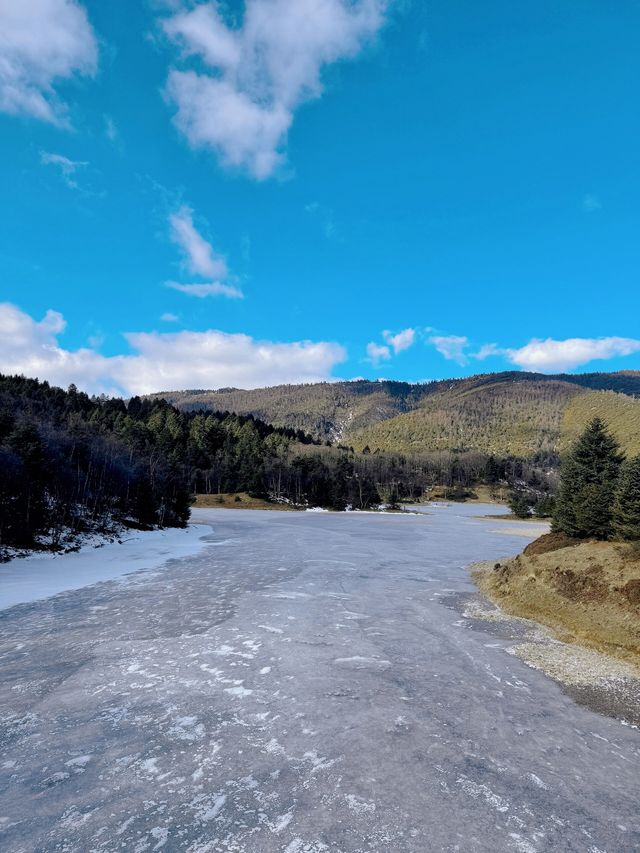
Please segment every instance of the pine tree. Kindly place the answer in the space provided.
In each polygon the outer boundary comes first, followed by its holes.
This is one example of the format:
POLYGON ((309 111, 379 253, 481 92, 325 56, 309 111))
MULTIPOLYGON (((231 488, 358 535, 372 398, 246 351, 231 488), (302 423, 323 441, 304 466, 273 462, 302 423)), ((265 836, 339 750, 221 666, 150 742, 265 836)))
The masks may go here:
POLYGON ((621 539, 631 541, 640 540, 640 456, 636 456, 622 466, 616 492, 613 510, 613 526, 615 534, 621 539))
POLYGON ((614 496, 621 465, 624 459, 617 441, 609 432, 604 422, 594 417, 562 463, 560 472, 561 482, 553 518, 553 530, 578 538, 608 539, 613 535, 612 516, 614 496))
POLYGON ((555 497, 548 495, 546 495, 539 500, 534 507, 534 515, 539 518, 548 518, 554 515, 555 507, 555 497))
POLYGON ((518 518, 531 518, 531 511, 528 498, 523 492, 512 492, 509 502, 509 506, 513 514, 518 518))

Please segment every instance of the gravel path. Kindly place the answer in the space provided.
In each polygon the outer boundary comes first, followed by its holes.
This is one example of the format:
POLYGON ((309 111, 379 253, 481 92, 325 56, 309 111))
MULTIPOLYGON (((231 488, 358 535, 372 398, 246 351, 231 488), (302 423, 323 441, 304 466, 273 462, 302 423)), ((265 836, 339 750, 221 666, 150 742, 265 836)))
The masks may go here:
POLYGON ((436 509, 431 515, 377 515, 200 510, 194 520, 213 526, 209 543, 196 556, 0 612, 0 849, 8 851, 154 851, 300 853, 375 851, 567 851, 616 853, 640 850, 640 733, 574 703, 555 683, 505 651, 509 643, 446 605, 451 598, 473 590, 464 567, 476 559, 499 559, 522 549, 523 536, 497 531, 495 521, 474 520, 488 509, 479 505, 436 509))

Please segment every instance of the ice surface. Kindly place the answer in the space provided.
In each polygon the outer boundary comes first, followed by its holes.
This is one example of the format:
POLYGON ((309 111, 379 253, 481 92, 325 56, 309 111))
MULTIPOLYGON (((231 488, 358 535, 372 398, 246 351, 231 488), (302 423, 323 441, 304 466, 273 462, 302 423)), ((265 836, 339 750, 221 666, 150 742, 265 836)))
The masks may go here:
MULTIPOLYGON (((555 682, 506 651, 513 644, 508 621, 480 622, 468 604, 475 591, 465 566, 477 559, 499 560, 519 551, 535 530, 478 518, 494 507, 455 505, 415 514, 287 513, 234 510, 197 510, 193 516, 212 533, 196 553, 137 574, 108 580, 100 567, 94 584, 0 611, 0 849, 10 851, 184 851, 188 853, 369 853, 373 851, 491 853, 561 851, 623 853, 640 850, 640 732, 574 703, 555 682)), ((136 544, 141 560, 113 558, 123 572, 137 568, 148 554, 136 544)), ((52 570, 63 561, 45 561, 52 570)))
POLYGON ((139 570, 156 568, 166 563, 168 559, 183 558, 196 554, 204 545, 203 537, 212 532, 208 526, 192 524, 186 529, 170 528, 146 532, 130 531, 123 533, 123 541, 103 544, 99 547, 85 546, 79 551, 61 554, 39 553, 0 564, 0 609, 47 598, 62 592, 79 588, 122 576, 139 570))

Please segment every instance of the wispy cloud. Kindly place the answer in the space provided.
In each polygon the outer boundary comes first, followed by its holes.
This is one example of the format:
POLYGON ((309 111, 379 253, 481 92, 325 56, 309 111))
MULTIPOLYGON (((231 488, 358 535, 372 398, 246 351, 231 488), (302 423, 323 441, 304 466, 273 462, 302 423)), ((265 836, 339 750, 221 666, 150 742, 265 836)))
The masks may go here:
POLYGON ((412 328, 407 328, 395 334, 387 330, 383 331, 383 337, 386 342, 393 350, 395 354, 397 354, 408 349, 414 344, 416 337, 416 331, 412 328))
POLYGON ((588 213, 593 213, 602 209, 602 204, 600 200, 596 195, 590 194, 586 194, 583 199, 583 209, 588 213))
POLYGON ((446 335, 433 335, 427 339, 445 359, 454 361, 463 366, 468 363, 468 359, 467 350, 469 346, 469 340, 466 336, 446 335))
POLYGON ((388 361, 391 357, 391 351, 389 347, 385 345, 381 345, 374 342, 369 342, 366 347, 367 359, 372 365, 377 366, 383 361, 388 361))
POLYGON ((245 334, 229 334, 215 330, 166 333, 129 333, 124 335, 133 353, 106 357, 90 348, 72 350, 61 347, 58 338, 66 326, 63 316, 57 311, 48 311, 42 320, 37 321, 12 304, 0 304, 0 373, 21 374, 46 380, 64 387, 73 382, 86 391, 95 393, 144 394, 168 389, 236 387, 249 388, 281 384, 329 380, 335 366, 346 359, 346 351, 337 343, 321 341, 278 342, 257 340, 245 334))
POLYGON ((96 71, 98 54, 97 41, 83 6, 75 0, 4 0, 0 4, 0 111, 17 115, 26 115, 57 125, 67 125, 67 107, 56 91, 57 82, 69 80, 77 75, 93 75, 96 71))
POLYGON ((175 314, 170 312, 166 312, 161 315, 160 320, 167 323, 174 323, 179 321, 179 317, 175 314))
POLYGON ((170 281, 165 284, 170 288, 198 298, 205 298, 209 296, 215 296, 219 295, 231 298, 244 298, 243 293, 236 287, 219 282, 182 284, 170 281))
POLYGON ((385 362, 390 360, 392 356, 408 349, 414 344, 416 337, 416 331, 412 328, 408 328, 396 333, 386 330, 382 332, 382 337, 385 343, 381 344, 374 341, 368 343, 366 347, 367 359, 373 366, 379 366, 381 362, 385 362))
POLYGON ((234 283, 224 256, 216 252, 210 242, 204 238, 194 225, 193 218, 193 209, 184 205, 169 216, 172 240, 178 245, 182 252, 184 264, 188 272, 214 281, 191 283, 167 282, 168 287, 199 298, 211 296, 225 296, 231 298, 243 298, 242 292, 234 283))
POLYGON ((326 238, 330 239, 336 236, 337 228, 334 218, 333 211, 316 201, 305 205, 305 212, 319 221, 323 232, 326 238))
POLYGON ((111 116, 106 115, 104 118, 104 122, 105 134, 110 141, 114 143, 119 140, 119 131, 117 126, 115 122, 111 116))
POLYGON ((88 162, 84 161, 74 161, 62 155, 45 151, 40 152, 40 162, 44 165, 51 165, 58 169, 64 181, 70 189, 78 189, 78 184, 75 177, 77 171, 88 166, 88 162))
POLYGON ((193 210, 185 204, 169 217, 172 239, 182 250, 187 268, 190 272, 204 277, 223 278, 228 275, 228 269, 225 258, 214 251, 212 246, 200 233, 195 227, 193 221, 193 210))
POLYGON ((271 176, 285 159, 286 139, 297 109, 303 102, 320 97, 322 93, 321 72, 325 66, 357 55, 384 24, 388 0, 247 0, 241 26, 228 25, 219 3, 207 2, 180 11, 161 22, 166 35, 181 48, 183 63, 194 56, 201 64, 192 69, 171 68, 165 90, 177 107, 174 123, 193 146, 213 149, 225 165, 245 170, 259 180, 271 176))

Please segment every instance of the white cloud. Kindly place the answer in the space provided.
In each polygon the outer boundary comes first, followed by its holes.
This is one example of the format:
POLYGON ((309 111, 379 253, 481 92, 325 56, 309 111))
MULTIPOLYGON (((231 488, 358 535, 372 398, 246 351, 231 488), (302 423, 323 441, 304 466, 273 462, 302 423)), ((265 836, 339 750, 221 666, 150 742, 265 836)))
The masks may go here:
POLYGON ((0 303, 0 372, 7 374, 22 374, 52 381, 63 386, 75 382, 93 390, 114 391, 115 385, 104 365, 107 359, 90 349, 66 350, 58 346, 58 336, 65 330, 66 324, 60 312, 49 310, 41 321, 36 321, 16 307, 7 303, 0 303))
POLYGON ((182 250, 185 266, 189 272, 202 277, 216 280, 198 283, 187 283, 167 282, 167 286, 191 296, 201 298, 220 295, 232 298, 243 298, 243 292, 231 282, 232 280, 225 257, 215 252, 212 246, 195 227, 193 220, 193 210, 184 205, 169 217, 172 239, 182 250))
POLYGON ((415 343, 416 331, 412 328, 407 328, 396 334, 392 334, 389 330, 384 330, 383 335, 384 340, 392 347, 395 354, 397 354, 411 347, 415 343))
POLYGON ((242 292, 236 287, 219 282, 182 284, 175 282, 167 282, 167 286, 173 289, 198 298, 204 298, 209 296, 222 295, 231 298, 244 298, 242 292))
POLYGON ((375 367, 382 361, 388 361, 391 357, 391 352, 389 347, 385 345, 380 345, 374 342, 369 342, 366 348, 367 358, 375 367))
POLYGON ((212 278, 225 278, 228 274, 226 260, 221 256, 215 253, 212 246, 196 229, 193 222, 193 210, 187 206, 183 206, 169 217, 172 239, 182 249, 188 270, 194 274, 212 278))
POLYGON ((469 339, 465 336, 460 336, 450 335, 446 336, 436 335, 430 337, 428 340, 445 359, 455 361, 462 366, 468 363, 468 357, 466 351, 469 345, 469 339))
POLYGON ((73 382, 89 392, 136 394, 193 387, 211 388, 231 386, 249 388, 278 384, 328 380, 334 367, 346 359, 345 349, 336 343, 304 341, 282 343, 255 340, 245 334, 230 334, 218 331, 162 333, 130 333, 124 335, 133 352, 127 355, 104 356, 91 349, 68 350, 61 346, 58 340, 66 325, 62 314, 49 310, 42 321, 36 321, 15 306, 5 303, 0 305, 0 373, 21 374, 42 379, 64 387, 73 382))
POLYGON ((179 317, 171 312, 166 312, 161 315, 160 320, 164 322, 170 323, 179 322, 179 317))
POLYGON ((207 70, 170 70, 166 90, 169 97, 178 106, 174 121, 193 147, 212 148, 225 165, 246 170, 259 180, 269 177, 283 161, 287 135, 297 109, 303 102, 321 97, 321 73, 324 66, 357 55, 382 26, 389 0, 246 0, 242 26, 227 25, 218 2, 206 2, 184 10, 163 21, 164 32, 182 48, 183 59, 197 57, 207 70))
POLYGON ((506 349, 502 351, 509 361, 527 370, 550 373, 567 371, 595 360, 604 360, 619 356, 626 356, 640 352, 640 340, 620 337, 607 337, 603 338, 574 338, 562 340, 547 339, 543 340, 534 339, 519 349, 506 349))
MULTIPOLYGON (((520 348, 503 347, 493 343, 482 345, 478 351, 469 354, 473 359, 482 360, 491 357, 502 357, 512 364, 523 369, 535 372, 552 373, 568 371, 597 360, 605 360, 616 357, 622 357, 640 352, 640 340, 620 337, 604 337, 602 338, 571 338, 562 340, 548 339, 533 339, 520 348)), ((467 338, 460 338, 462 342, 467 338)))
POLYGON ((481 346, 479 350, 471 355, 474 359, 481 360, 494 356, 500 356, 505 354, 505 350, 501 348, 495 343, 489 343, 481 346))
POLYGON ((64 182, 72 189, 78 189, 78 184, 74 177, 76 172, 89 164, 85 161, 74 161, 62 155, 44 151, 40 152, 40 160, 43 165, 51 165, 59 169, 64 182))
POLYGON ((381 362, 391 360, 392 353, 396 355, 412 346, 415 341, 416 332, 413 328, 408 328, 394 334, 388 330, 382 331, 382 336, 385 342, 384 344, 379 344, 373 341, 368 343, 366 349, 367 355, 367 359, 372 365, 378 366, 381 362))
POLYGON ((0 112, 27 115, 58 125, 66 125, 66 107, 56 91, 56 85, 77 75, 91 75, 96 72, 98 52, 96 38, 83 6, 74 0, 0 0, 0 112))

